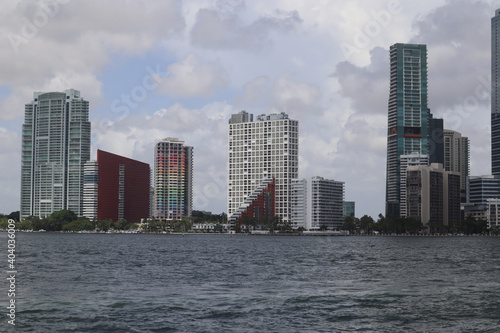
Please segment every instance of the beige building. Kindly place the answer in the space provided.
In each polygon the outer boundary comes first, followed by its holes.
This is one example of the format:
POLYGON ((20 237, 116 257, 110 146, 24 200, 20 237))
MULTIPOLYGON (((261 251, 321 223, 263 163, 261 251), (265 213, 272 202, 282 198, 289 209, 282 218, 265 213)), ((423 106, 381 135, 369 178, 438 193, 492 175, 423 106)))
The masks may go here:
POLYGON ((460 221, 460 175, 455 172, 446 172, 441 164, 433 163, 429 166, 409 166, 407 169, 406 185, 407 195, 407 216, 420 219, 424 225, 448 226, 452 222, 456 222, 460 221))
POLYGON ((470 171, 469 138, 461 136, 461 133, 454 131, 445 129, 443 132, 444 146, 444 169, 447 171, 451 171, 460 173, 461 181, 460 179, 461 202, 463 203, 467 202, 467 182, 470 171))
POLYGON ((406 171, 409 166, 425 165, 425 166, 429 165, 429 159, 428 155, 424 155, 417 152, 412 153, 407 155, 400 155, 400 173, 401 177, 400 182, 401 186, 400 193, 400 217, 406 217, 407 211, 407 204, 406 199, 407 201, 406 182, 406 171))

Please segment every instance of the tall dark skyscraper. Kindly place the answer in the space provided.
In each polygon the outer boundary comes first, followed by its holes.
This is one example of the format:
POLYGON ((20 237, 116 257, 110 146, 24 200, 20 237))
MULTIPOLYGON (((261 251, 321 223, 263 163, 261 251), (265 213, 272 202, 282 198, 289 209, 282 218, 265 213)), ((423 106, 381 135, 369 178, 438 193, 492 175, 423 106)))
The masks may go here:
POLYGON ((30 103, 25 105, 25 121, 22 128, 21 198, 21 218, 32 216, 46 217, 56 210, 69 209, 81 216, 83 212, 83 171, 84 165, 90 158, 91 125, 89 121, 89 103, 81 98, 79 91, 71 89, 63 92, 34 93, 34 100, 30 103))
POLYGON ((444 165, 444 128, 443 119, 437 118, 433 118, 432 113, 429 113, 429 164, 435 163, 439 163, 444 165))
POLYGON ((500 9, 495 10, 495 15, 491 20, 491 96, 491 147, 492 169, 492 174, 496 176, 500 176, 500 99, 500 84, 499 86, 500 76, 500 9))
POLYGON ((391 215, 396 217, 400 215, 400 156, 415 153, 425 155, 429 154, 428 136, 429 132, 429 114, 427 96, 427 54, 426 45, 406 44, 397 43, 390 47, 390 93, 388 107, 387 169, 386 174, 386 215, 391 215))

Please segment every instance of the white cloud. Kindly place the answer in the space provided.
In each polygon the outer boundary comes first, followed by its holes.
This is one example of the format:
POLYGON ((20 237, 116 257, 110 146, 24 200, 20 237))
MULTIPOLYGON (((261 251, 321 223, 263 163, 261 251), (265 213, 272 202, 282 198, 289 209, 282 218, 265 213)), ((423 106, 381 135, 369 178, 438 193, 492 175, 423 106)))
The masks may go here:
POLYGON ((174 98, 203 97, 211 97, 220 89, 226 86, 229 80, 229 75, 222 65, 218 61, 202 62, 196 55, 190 54, 181 62, 170 65, 167 70, 167 76, 161 80, 160 85, 157 90, 174 98))
MULTIPOLYGON (((161 40, 174 37, 182 33, 185 25, 181 11, 181 2, 176 0, 146 3, 137 1, 75 1, 12 1, 1 5, 3 18, 0 22, 0 85, 11 86, 12 93, 8 100, 29 102, 27 91, 48 91, 52 89, 73 88, 81 90, 87 97, 98 101, 102 95, 99 74, 108 64, 111 53, 122 53, 128 55, 139 55, 150 49, 161 40)), ((9 119, 22 116, 23 106, 9 109, 8 116, 2 112, 0 119, 9 119)), ((11 107, 12 103, 7 102, 1 107, 11 107)))
POLYGON ((259 76, 246 83, 242 88, 242 93, 236 97, 234 104, 244 109, 255 110, 258 112, 285 112, 296 118, 305 113, 319 115, 322 111, 321 104, 323 96, 319 85, 302 82, 297 82, 296 78, 291 73, 284 73, 273 81, 267 76, 259 76))
POLYGON ((235 99, 235 104, 240 105, 244 108, 255 107, 259 107, 263 105, 269 105, 270 97, 268 92, 270 80, 269 76, 259 76, 244 84, 242 88, 242 94, 235 99))
POLYGON ((379 114, 387 114, 387 105, 389 86, 389 58, 388 51, 381 48, 375 48, 370 52, 371 58, 371 63, 365 67, 359 67, 350 63, 345 61, 337 64, 336 71, 332 76, 338 79, 341 86, 341 94, 351 100, 353 108, 358 112, 368 114, 378 113, 379 114))
POLYGON ((322 101, 322 94, 320 89, 316 84, 301 83, 294 81, 292 76, 286 73, 275 81, 272 90, 272 95, 274 102, 274 107, 279 110, 282 110, 296 116, 304 112, 316 114, 320 114, 321 110, 320 104, 322 101))
POLYGON ((240 2, 237 6, 225 6, 213 9, 205 8, 200 9, 197 14, 196 21, 191 31, 191 41, 194 45, 206 48, 221 49, 233 49, 235 48, 248 49, 255 52, 272 45, 271 33, 275 32, 286 33, 293 30, 302 21, 296 11, 287 12, 280 10, 276 10, 270 15, 264 15, 247 24, 243 23, 245 19, 239 15, 244 7, 240 2))

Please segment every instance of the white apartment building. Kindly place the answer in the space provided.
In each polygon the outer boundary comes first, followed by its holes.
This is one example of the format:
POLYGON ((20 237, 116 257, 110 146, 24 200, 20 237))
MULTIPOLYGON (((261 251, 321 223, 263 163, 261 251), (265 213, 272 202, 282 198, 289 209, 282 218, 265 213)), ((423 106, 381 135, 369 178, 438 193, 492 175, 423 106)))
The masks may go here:
POLYGON ((344 182, 337 181, 323 178, 324 177, 315 176, 308 180, 304 179, 296 179, 292 180, 292 224, 293 228, 303 227, 308 230, 319 228, 323 226, 328 228, 328 230, 341 229, 343 222, 344 182))
POLYGON ((35 92, 33 101, 25 105, 25 118, 22 130, 21 195, 20 216, 25 218, 31 215, 41 217, 46 217, 56 211, 67 209, 71 210, 79 216, 83 214, 83 171, 84 165, 90 158, 91 125, 89 121, 89 102, 83 99, 78 90, 70 89, 63 92, 35 92))
POLYGON ((500 199, 489 198, 488 200, 487 198, 487 209, 488 207, 487 213, 488 211, 487 216, 488 228, 490 229, 493 227, 500 227, 500 199))
POLYGON ((281 217, 284 222, 290 222, 291 206, 290 196, 291 192, 291 180, 298 177, 298 121, 290 119, 286 113, 263 115, 259 115, 254 122, 252 114, 243 111, 232 115, 229 121, 228 192, 228 218, 239 209, 241 205, 245 205, 245 199, 266 179, 275 178, 275 215, 281 217))
POLYGON ((98 194, 98 166, 97 161, 93 160, 85 163, 84 166, 83 191, 83 216, 92 219, 97 218, 98 194))
POLYGON ((307 230, 310 230, 312 226, 310 214, 310 211, 308 211, 307 207, 311 207, 311 196, 306 195, 311 192, 310 188, 308 192, 308 183, 306 179, 293 179, 292 181, 291 190, 292 194, 291 199, 292 206, 291 213, 291 220, 292 228, 295 229, 302 227, 307 230))

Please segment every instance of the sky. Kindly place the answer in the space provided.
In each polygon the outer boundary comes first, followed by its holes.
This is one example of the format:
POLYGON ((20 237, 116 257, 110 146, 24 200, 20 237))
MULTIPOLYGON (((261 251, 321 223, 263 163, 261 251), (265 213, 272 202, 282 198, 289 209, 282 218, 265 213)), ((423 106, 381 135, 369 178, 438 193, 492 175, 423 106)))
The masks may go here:
POLYGON ((28 1, 1 0, 0 6, 0 212, 8 213, 19 210, 21 146, 21 129, 24 118, 24 105, 33 101, 33 93, 77 89, 90 104, 90 120, 92 124, 92 158, 99 149, 153 164, 155 142, 168 137, 178 138, 194 148, 194 209, 219 213, 226 212, 228 124, 230 115, 244 110, 255 115, 285 112, 299 123, 299 178, 318 176, 345 182, 345 200, 356 202, 356 217, 367 215, 375 218, 385 210, 387 103, 389 95, 389 47, 396 43, 427 44, 429 106, 435 118, 444 118, 444 128, 461 132, 470 139, 471 175, 491 174, 490 147, 490 19, 500 4, 500 0, 351 0, 167 0, 149 1, 107 0, 62 0, 28 1))

